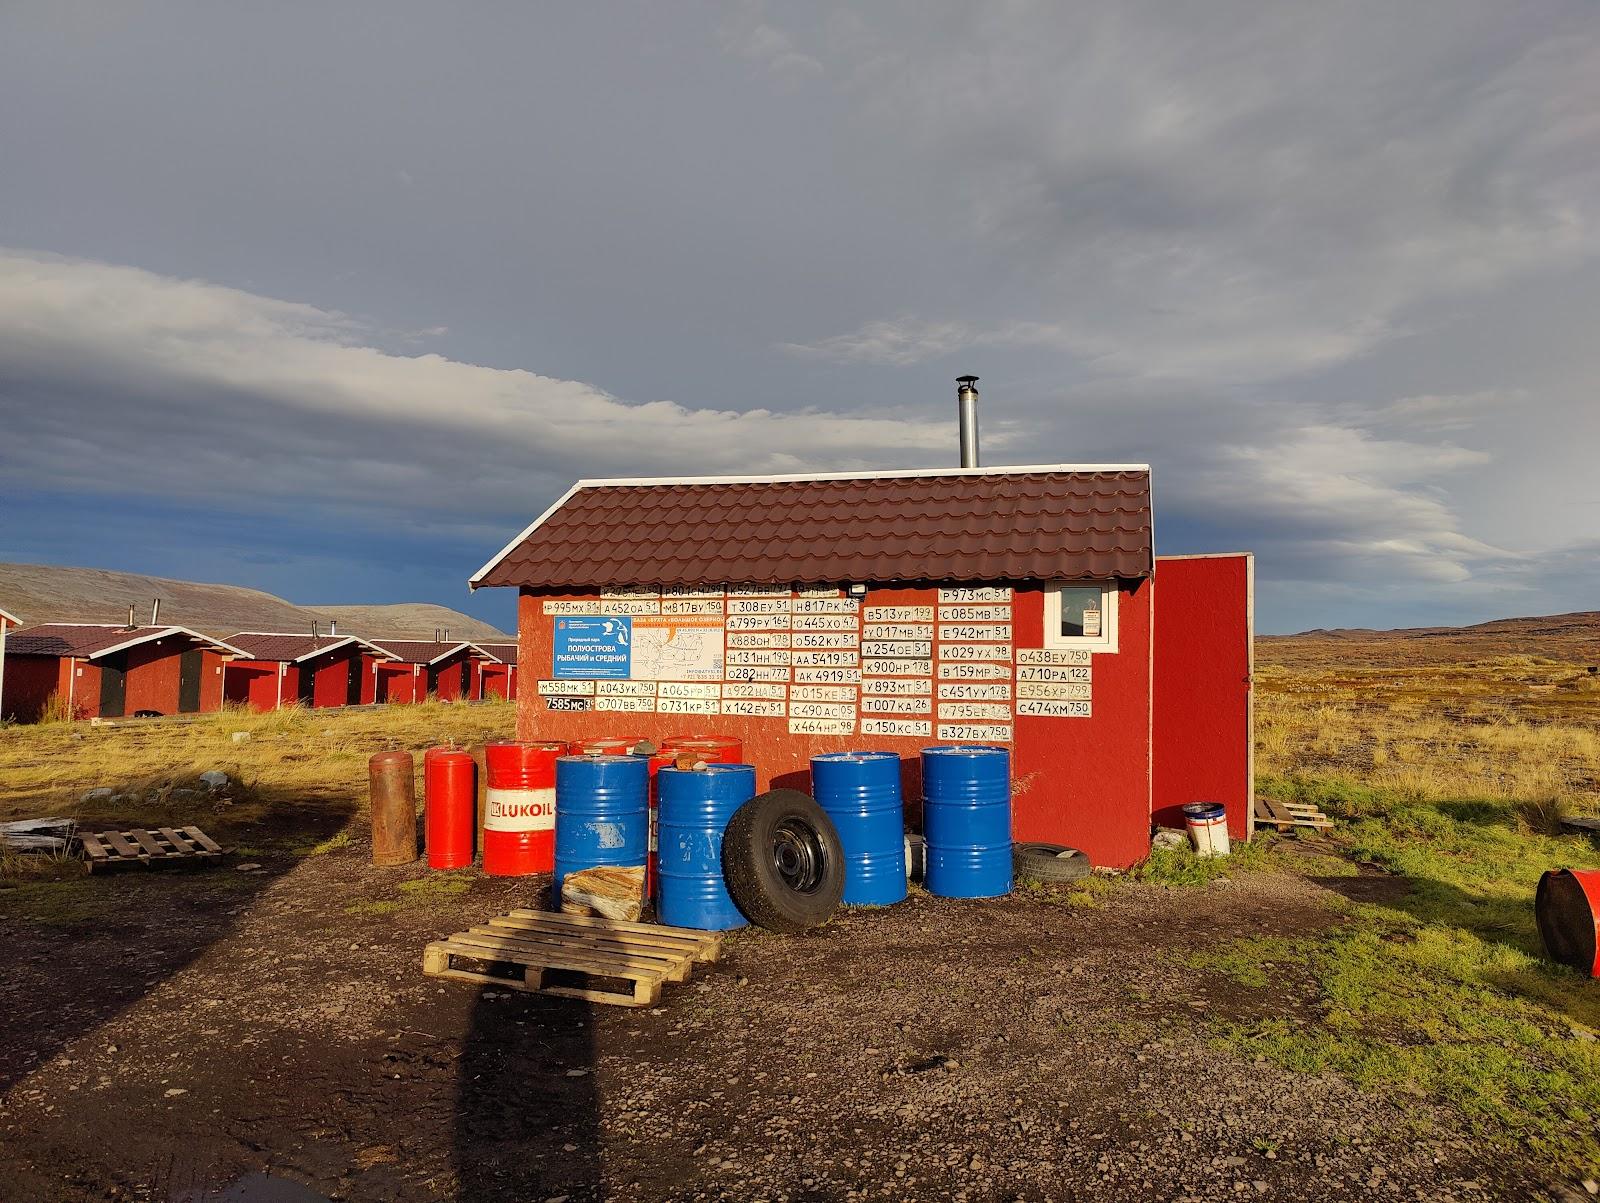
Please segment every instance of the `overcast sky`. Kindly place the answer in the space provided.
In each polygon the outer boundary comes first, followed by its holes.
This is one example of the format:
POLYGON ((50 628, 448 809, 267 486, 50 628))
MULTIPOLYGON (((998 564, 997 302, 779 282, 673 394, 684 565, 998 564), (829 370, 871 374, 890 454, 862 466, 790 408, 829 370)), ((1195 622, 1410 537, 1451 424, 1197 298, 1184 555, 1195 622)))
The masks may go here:
POLYGON ((1573 3, 952 4, 104 3, 10 0, 0 8, 0 558, 94 566, 260 586, 301 603, 434 600, 510 625, 506 591, 466 594, 465 579, 577 477, 911 467, 955 462, 954 376, 980 374, 985 463, 1152 463, 1160 551, 1255 550, 1261 630, 1451 622, 1600 607, 1600 9, 1573 3))

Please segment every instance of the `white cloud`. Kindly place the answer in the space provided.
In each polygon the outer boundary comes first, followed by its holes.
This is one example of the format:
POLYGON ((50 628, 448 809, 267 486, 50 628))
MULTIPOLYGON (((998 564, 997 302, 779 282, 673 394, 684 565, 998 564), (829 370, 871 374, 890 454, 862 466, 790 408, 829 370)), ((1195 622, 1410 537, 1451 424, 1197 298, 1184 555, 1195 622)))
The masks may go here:
POLYGON ((521 511, 542 491, 529 485, 585 474, 697 474, 802 470, 822 464, 844 468, 949 457, 950 428, 880 412, 870 417, 821 411, 713 410, 660 400, 632 404, 583 382, 454 361, 436 354, 397 355, 365 342, 371 332, 349 316, 201 282, 172 279, 138 269, 15 251, 0 252, 0 363, 6 435, 1 456, 13 481, 32 480, 38 487, 131 490, 155 495, 322 500, 364 507, 396 503, 455 513, 521 511))

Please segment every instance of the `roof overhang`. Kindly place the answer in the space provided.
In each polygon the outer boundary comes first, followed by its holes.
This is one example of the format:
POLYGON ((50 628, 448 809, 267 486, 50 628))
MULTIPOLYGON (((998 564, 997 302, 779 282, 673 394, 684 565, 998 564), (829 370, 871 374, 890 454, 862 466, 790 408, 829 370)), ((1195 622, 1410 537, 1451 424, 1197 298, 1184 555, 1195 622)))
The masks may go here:
POLYGON ((21 620, 14 615, 4 609, 0 609, 0 625, 12 626, 13 627, 21 625, 21 620))
POLYGON ((250 659, 248 653, 229 643, 203 635, 189 628, 180 626, 169 626, 91 653, 82 658, 92 661, 110 655, 176 635, 182 635, 226 655, 250 659))

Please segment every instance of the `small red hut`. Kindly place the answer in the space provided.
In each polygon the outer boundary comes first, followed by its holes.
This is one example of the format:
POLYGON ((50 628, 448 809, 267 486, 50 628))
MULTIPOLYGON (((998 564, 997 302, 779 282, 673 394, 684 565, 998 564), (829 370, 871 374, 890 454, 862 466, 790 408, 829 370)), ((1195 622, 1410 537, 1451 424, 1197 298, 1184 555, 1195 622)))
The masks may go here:
POLYGON ((739 736, 762 785, 808 786, 809 757, 821 752, 882 748, 902 755, 909 798, 918 796, 918 750, 933 743, 1001 744, 1012 751, 1014 836, 1081 848, 1098 865, 1126 867, 1148 855, 1153 822, 1181 823, 1181 803, 1224 802, 1236 837, 1251 831, 1251 556, 1155 557, 1149 467, 1048 465, 749 477, 580 481, 477 573, 469 584, 519 588, 520 664, 536 674, 518 700, 518 737, 575 740, 611 735, 716 732, 739 736))
POLYGON ((379 665, 388 655, 376 645, 354 636, 251 632, 242 632, 229 637, 229 642, 242 650, 242 657, 228 664, 225 673, 225 699, 266 712, 294 702, 309 708, 370 704, 376 699, 379 665))
POLYGON ((218 711, 223 701, 224 663, 241 652, 230 644, 180 626, 121 626, 110 624, 51 623, 21 629, 10 636, 7 649, 6 711, 22 722, 38 721, 50 707, 53 695, 64 714, 74 718, 120 718, 218 711))
POLYGON ((428 641, 383 639, 379 648, 391 661, 380 667, 377 680, 377 701, 392 703, 423 702, 431 696, 447 701, 476 700, 482 697, 482 667, 500 661, 470 641, 428 641))
POLYGON ((484 699, 495 698, 515 700, 517 696, 517 659, 518 645, 513 642, 490 642, 478 641, 476 645, 495 659, 496 663, 485 663, 481 670, 481 695, 484 699))

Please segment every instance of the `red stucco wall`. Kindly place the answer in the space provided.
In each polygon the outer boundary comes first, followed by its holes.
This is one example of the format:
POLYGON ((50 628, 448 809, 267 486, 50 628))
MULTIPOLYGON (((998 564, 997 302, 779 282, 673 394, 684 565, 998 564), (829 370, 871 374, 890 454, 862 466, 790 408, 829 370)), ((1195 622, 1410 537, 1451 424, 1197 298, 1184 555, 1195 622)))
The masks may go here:
MULTIPOLYGON (((1120 594, 1118 612, 1119 651, 1092 656, 1092 714, 1084 718, 1013 718, 1013 824, 1015 838, 1065 844, 1083 849, 1095 864, 1125 867, 1148 855, 1151 805, 1150 776, 1151 585, 1147 582, 1120 594)), ((518 692, 518 738, 574 739, 640 735, 657 739, 679 734, 712 733, 736 736, 745 742, 745 761, 756 766, 759 787, 786 786, 809 790, 809 758, 819 752, 874 748, 897 752, 902 758, 908 815, 915 830, 920 800, 919 749, 939 741, 932 737, 892 737, 858 734, 821 736, 790 734, 787 718, 596 711, 550 711, 536 683, 552 676, 553 619, 542 612, 543 597, 524 592, 519 601, 519 663, 530 675, 518 692)), ((1043 593, 1038 587, 1017 586, 1011 602, 1014 647, 1040 648, 1043 635, 1043 593)), ((872 589, 863 606, 935 606, 935 589, 872 589)), ((560 594, 551 598, 587 601, 583 594, 560 594)))
POLYGON ((34 722, 39 719, 50 695, 66 682, 61 668, 64 662, 52 656, 8 655, 5 666, 4 692, 3 703, 5 716, 24 723, 34 722))
POLYGON ((1195 801, 1219 801, 1226 807, 1231 837, 1248 838, 1253 801, 1251 700, 1251 558, 1241 555, 1158 558, 1155 628, 1160 653, 1155 663, 1154 750, 1154 818, 1164 826, 1183 827, 1182 805, 1195 801))
MULTIPOLYGON (((226 698, 230 703, 245 704, 258 711, 269 711, 276 708, 278 699, 278 678, 280 666, 278 661, 235 660, 226 665, 226 698)), ((292 694, 286 696, 292 701, 292 694)))

